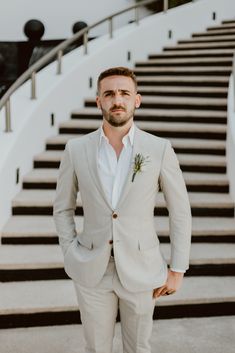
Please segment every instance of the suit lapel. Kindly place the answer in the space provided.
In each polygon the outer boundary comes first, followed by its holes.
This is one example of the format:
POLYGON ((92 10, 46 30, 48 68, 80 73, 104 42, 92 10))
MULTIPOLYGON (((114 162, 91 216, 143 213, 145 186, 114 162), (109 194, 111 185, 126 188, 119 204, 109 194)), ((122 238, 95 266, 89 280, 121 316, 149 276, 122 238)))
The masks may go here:
POLYGON ((112 209, 112 207, 110 203, 107 198, 101 182, 98 170, 98 152, 99 148, 100 128, 88 136, 91 137, 86 145, 86 148, 87 160, 90 173, 95 185, 101 194, 101 195, 108 207, 112 209))
MULTIPOLYGON (((87 159, 89 170, 93 180, 102 197, 109 208, 113 209, 111 204, 107 198, 101 182, 98 170, 98 152, 99 148, 100 128, 90 135, 90 139, 86 145, 86 149, 87 159)), ((116 209, 118 208, 125 199, 129 192, 133 186, 132 178, 133 172, 133 165, 134 157, 137 153, 141 153, 145 150, 141 143, 141 130, 135 125, 135 131, 133 147, 130 166, 120 197, 117 204, 116 209)))

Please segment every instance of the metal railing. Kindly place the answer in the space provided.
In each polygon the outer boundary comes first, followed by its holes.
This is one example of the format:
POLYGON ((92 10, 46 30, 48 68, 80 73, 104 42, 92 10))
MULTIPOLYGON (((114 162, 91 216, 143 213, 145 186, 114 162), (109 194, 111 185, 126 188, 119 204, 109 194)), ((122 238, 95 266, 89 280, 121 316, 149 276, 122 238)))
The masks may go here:
MULTIPOLYGON (((5 132, 12 132, 11 123, 11 111, 10 102, 11 96, 23 83, 29 79, 31 79, 31 99, 37 99, 36 80, 36 75, 39 70, 43 67, 49 63, 54 59, 57 60, 57 69, 56 73, 59 75, 62 74, 62 59, 64 50, 69 46, 83 36, 83 42, 84 52, 85 56, 88 52, 88 34, 90 30, 94 28, 103 23, 108 22, 108 29, 109 37, 112 38, 113 36, 113 19, 118 16, 134 9, 135 17, 134 21, 138 26, 139 22, 139 7, 147 5, 161 0, 146 0, 137 3, 122 10, 110 15, 95 23, 91 25, 86 27, 75 34, 70 38, 64 41, 58 45, 40 59, 25 71, 12 85, 3 96, 0 102, 0 111, 5 106, 5 132)), ((166 12, 169 7, 169 0, 163 0, 163 11, 166 12)))

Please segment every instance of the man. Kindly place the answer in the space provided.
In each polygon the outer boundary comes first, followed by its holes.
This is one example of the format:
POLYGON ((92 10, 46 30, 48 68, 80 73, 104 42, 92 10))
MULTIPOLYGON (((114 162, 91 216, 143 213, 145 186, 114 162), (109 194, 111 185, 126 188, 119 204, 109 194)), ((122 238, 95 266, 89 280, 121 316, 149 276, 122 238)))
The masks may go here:
POLYGON ((137 85, 135 76, 131 70, 121 67, 105 70, 98 78, 98 93, 96 101, 103 114, 102 126, 97 130, 82 137, 71 139, 66 145, 61 162, 54 206, 54 217, 59 239, 64 255, 66 272, 74 280, 86 342, 86 353, 111 353, 114 329, 118 307, 120 312, 124 353, 151 353, 150 341, 152 326, 152 316, 156 300, 159 296, 172 294, 180 288, 184 272, 188 269, 191 230, 191 212, 185 185, 177 158, 168 140, 153 136, 137 128, 133 122, 134 112, 141 104, 141 97, 137 92, 137 85), (171 258, 169 271, 159 249, 159 244, 154 225, 154 214, 155 200, 160 187, 163 193, 169 213, 170 224, 171 258), (77 236, 74 221, 74 212, 76 208, 76 198, 79 190, 84 212, 84 230, 77 236))

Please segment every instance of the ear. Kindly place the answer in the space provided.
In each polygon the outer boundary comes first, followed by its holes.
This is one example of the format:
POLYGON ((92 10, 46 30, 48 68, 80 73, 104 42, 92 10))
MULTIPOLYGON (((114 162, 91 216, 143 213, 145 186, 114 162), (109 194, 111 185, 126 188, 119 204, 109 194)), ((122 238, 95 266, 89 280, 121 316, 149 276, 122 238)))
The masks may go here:
POLYGON ((142 99, 140 94, 136 94, 135 104, 135 108, 139 108, 141 104, 141 101, 142 99))
POLYGON ((102 107, 100 105, 100 99, 98 95, 96 98, 96 103, 98 108, 102 107))

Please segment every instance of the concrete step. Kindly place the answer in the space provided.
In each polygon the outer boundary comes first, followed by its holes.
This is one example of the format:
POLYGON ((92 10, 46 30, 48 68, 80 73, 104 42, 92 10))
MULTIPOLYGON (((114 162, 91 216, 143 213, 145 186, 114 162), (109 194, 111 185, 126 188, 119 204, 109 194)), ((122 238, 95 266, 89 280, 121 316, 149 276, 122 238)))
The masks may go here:
POLYGON ((226 98, 227 100, 228 91, 227 87, 200 87, 194 86, 196 87, 184 86, 177 86, 173 87, 169 86, 143 86, 139 85, 138 90, 138 91, 142 96, 151 95, 162 96, 166 97, 170 96, 175 97, 179 96, 182 97, 199 97, 203 98, 207 97, 212 98, 226 98))
POLYGON ((198 57, 196 58, 203 57, 212 57, 210 58, 219 57, 233 57, 233 54, 234 50, 232 49, 226 49, 220 50, 222 49, 216 49, 208 48, 207 50, 205 49, 193 49, 183 50, 175 51, 177 50, 171 51, 165 51, 161 53, 155 54, 149 54, 149 59, 156 59, 161 58, 159 59, 168 58, 187 58, 198 57))
POLYGON ((235 19, 230 19, 232 20, 226 20, 222 21, 222 25, 233 24, 234 24, 235 27, 235 19))
POLYGON ((235 28, 225 29, 221 28, 223 29, 211 30, 210 30, 206 32, 193 33, 192 36, 193 37, 205 37, 210 36, 208 37, 217 36, 215 37, 224 36, 231 36, 235 35, 235 28))
POLYGON ((222 25, 216 26, 211 26, 207 28, 207 31, 211 32, 216 31, 220 31, 235 30, 235 23, 233 22, 229 23, 225 23, 221 26, 222 25))
POLYGON ((174 86, 181 87, 179 86, 200 87, 223 87, 228 88, 229 78, 228 76, 209 76, 209 77, 201 75, 189 76, 183 76, 185 75, 179 76, 148 76, 144 75, 146 76, 141 76, 137 77, 137 81, 138 85, 143 86, 149 85, 152 86, 174 86))
MULTIPOLYGON (((31 269, 33 270, 47 268, 47 269, 54 268, 63 268, 63 255, 59 245, 29 245, 25 246, 21 245, 17 246, 11 245, 0 245, 0 270, 16 270, 31 269)), ((213 264, 235 264, 235 244, 197 244, 195 243, 191 245, 190 265, 213 264)), ((170 244, 161 244, 161 251, 164 257, 169 264, 170 258, 170 244)))
MULTIPOLYGON (((195 97, 169 97, 147 96, 142 96, 141 109, 174 109, 174 110, 178 109, 182 110, 183 109, 190 109, 202 111, 202 110, 207 111, 207 110, 212 111, 222 111, 227 112, 227 98, 217 98, 199 97, 201 98, 195 97)), ((97 107, 96 101, 93 97, 91 98, 85 98, 85 107, 97 107)), ((224 118, 227 115, 225 114, 224 118)))
POLYGON ((189 50, 205 50, 207 51, 209 49, 235 49, 235 42, 225 41, 224 42, 220 42, 204 43, 188 43, 180 44, 180 43, 175 46, 164 47, 163 50, 164 51, 177 51, 184 50, 184 51, 188 49, 189 50))
MULTIPOLYGON (((215 192, 228 193, 229 189, 229 184, 227 176, 223 174, 201 173, 184 173, 185 180, 188 191, 197 192, 215 192)), ((29 173, 23 177, 23 189, 55 189, 58 173, 58 169, 54 169, 38 168, 33 170, 29 173)))
MULTIPOLYGON (((225 141, 218 140, 188 139, 175 138, 171 138, 170 140, 176 153, 197 154, 206 154, 221 155, 225 155, 225 149, 226 145, 225 141)), ((72 134, 62 134, 55 136, 51 137, 46 140, 46 150, 64 150, 65 144, 69 139, 84 136, 81 134, 74 135, 72 134)))
MULTIPOLYGON (((197 66, 193 67, 189 66, 184 67, 176 66, 168 67, 170 66, 160 67, 142 67, 136 68, 134 69, 134 73, 138 76, 156 76, 154 75, 161 76, 182 76, 182 75, 186 76, 204 75, 208 77, 209 76, 225 76, 225 77, 230 75, 232 70, 232 66, 231 65, 223 66, 218 66, 214 65, 214 66, 207 67, 197 66)), ((234 45, 234 50, 235 48, 235 43, 234 45)))
MULTIPOLYGON (((229 195, 220 193, 198 193, 189 192, 189 197, 193 216, 210 217, 234 217, 234 204, 229 195)), ((49 190, 22 190, 16 195, 12 201, 12 211, 13 215, 52 215, 53 209, 53 202, 55 195, 55 191, 49 190)), ((155 215, 164 216, 168 214, 165 201, 162 193, 159 193, 156 202, 156 206, 154 212, 155 215)), ((80 193, 78 193, 76 211, 76 215, 83 215, 82 202, 81 203, 80 193)))
MULTIPOLYGON (((157 122, 143 121, 136 121, 136 125, 140 128, 154 135, 168 138, 172 137, 185 138, 216 139, 221 140, 225 140, 226 136, 226 126, 218 124, 180 123, 157 122)), ((100 121, 95 119, 83 120, 77 120, 73 119, 64 123, 60 124, 59 133, 71 134, 81 133, 85 134, 93 131, 100 127, 100 121)), ((183 112, 179 111, 179 115, 183 112)))
MULTIPOLYGON (((58 242, 55 226, 52 216, 21 215, 19 216, 12 216, 4 226, 1 233, 1 238, 2 244, 18 244, 16 245, 25 244, 57 244, 58 242)), ((192 242, 201 243, 235 243, 235 218, 217 217, 192 217, 192 242)), ((169 222, 168 217, 155 216, 154 218, 156 231, 161 242, 165 243, 169 242, 169 222)), ((75 216, 75 220, 77 232, 81 232, 83 228, 83 216, 75 216)))
MULTIPOLYGON (((48 325, 79 323, 80 319, 74 287, 71 280, 50 280, 48 281, 34 281, 22 282, 0 283, 1 300, 0 305, 0 328, 48 325)), ((162 297, 156 301, 157 306, 154 314, 154 318, 194 317, 195 316, 214 316, 221 315, 221 311, 226 315, 234 315, 235 309, 235 283, 232 277, 228 276, 222 277, 185 277, 182 287, 178 292, 173 295, 162 297)))
POLYGON ((197 37, 193 37, 190 39, 179 40, 178 42, 179 44, 190 43, 208 43, 215 42, 213 43, 226 42, 235 42, 235 35, 229 34, 228 33, 226 34, 217 36, 213 35, 211 36, 197 37))
POLYGON ((136 67, 151 67, 149 66, 155 67, 159 67, 164 66, 162 67, 171 66, 185 66, 183 67, 192 66, 222 66, 226 67, 227 66, 231 67, 232 63, 232 57, 227 57, 229 58, 223 57, 215 58, 207 57, 199 58, 201 57, 183 58, 174 58, 168 57, 170 58, 154 59, 150 59, 147 61, 140 61, 135 64, 136 67))
MULTIPOLYGON (((3 228, 1 234, 1 240, 2 244, 9 244, 13 245, 26 244, 58 244, 58 239, 53 218, 50 216, 32 216, 34 215, 27 216, 22 216, 11 216, 8 221, 3 228)), ((83 216, 75 216, 76 227, 79 233, 83 227, 83 216)))
MULTIPOLYGON (((180 122, 193 123, 208 123, 227 124, 227 112, 221 110, 217 110, 212 106, 208 106, 215 109, 209 110, 203 109, 207 106, 198 104, 197 109, 193 108, 186 104, 184 110, 180 104, 184 105, 184 99, 179 100, 177 109, 173 108, 175 105, 169 106, 166 102, 168 98, 163 97, 163 103, 156 103, 161 101, 161 97, 152 97, 156 99, 155 104, 153 99, 150 100, 150 105, 157 107, 155 108, 147 108, 149 97, 143 97, 143 103, 140 108, 135 111, 135 121, 150 122, 167 122, 176 123, 180 122), (170 107, 170 109, 166 109, 166 107, 170 107)), ((102 116, 100 110, 95 107, 95 103, 94 99, 87 102, 88 107, 81 109, 72 111, 71 116, 72 119, 79 119, 80 122, 83 119, 97 119, 101 120, 102 116)), ((175 98, 169 98, 172 100, 175 98)), ((201 100, 198 97, 197 100, 201 100)))
MULTIPOLYGON (((224 156, 208 155, 195 154, 193 155, 187 154, 183 154, 179 153, 178 157, 182 171, 187 172, 192 172, 215 173, 226 173, 226 160, 224 156)), ((58 168, 60 163, 62 151, 45 151, 35 156, 34 161, 34 168, 58 168)))
MULTIPOLYGON (((64 266, 63 255, 59 245, 2 245, 0 248, 0 282, 36 281, 37 280, 64 279, 68 278, 64 270, 64 266)), ((195 243, 191 245, 190 266, 186 276, 228 276, 235 275, 235 244, 213 244, 209 243, 199 244, 195 243)), ((170 244, 161 244, 161 251, 168 264, 170 263, 170 244)))
MULTIPOLYGON (((153 328, 151 340, 151 344, 152 352, 177 353, 193 353, 203 351, 207 353, 221 353, 219 352, 233 353, 235 329, 235 316, 220 316, 216 317, 190 318, 155 320, 153 323, 153 328), (182 332, 185 338, 182 341, 182 332)), ((0 341, 4 342, 1 348, 1 353, 32 353, 32 348, 38 347, 36 353, 65 353, 63 352, 80 353, 85 351, 85 345, 84 334, 82 325, 77 324, 73 325, 61 325, 58 324, 54 326, 5 329, 0 330, 0 341)), ((115 327, 115 333, 113 345, 113 353, 123 353, 122 343, 121 328, 119 321, 115 327)))

